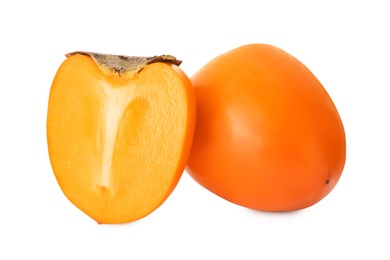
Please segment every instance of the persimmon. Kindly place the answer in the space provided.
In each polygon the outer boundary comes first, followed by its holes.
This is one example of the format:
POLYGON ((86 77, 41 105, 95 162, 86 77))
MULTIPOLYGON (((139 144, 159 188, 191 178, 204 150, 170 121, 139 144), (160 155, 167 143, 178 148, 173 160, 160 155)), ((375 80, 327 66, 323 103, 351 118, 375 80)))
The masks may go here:
POLYGON ((252 209, 266 211, 287 211, 303 209, 320 201, 334 188, 342 173, 346 157, 346 142, 344 128, 339 114, 330 96, 314 74, 301 62, 280 48, 265 44, 249 44, 237 48, 220 55, 210 61, 190 78, 195 89, 197 105, 197 115, 194 139, 187 166, 188 172, 194 179, 208 190, 233 203, 252 209))
POLYGON ((177 184, 184 170, 189 153, 193 135, 195 120, 195 96, 190 80, 178 66, 180 62, 170 55, 157 56, 149 58, 99 54, 98 53, 77 52, 69 54, 59 68, 52 83, 48 105, 47 124, 47 138, 49 155, 53 171, 60 187, 68 199, 81 210, 99 223, 121 223, 133 221, 144 217, 159 207, 167 198, 177 184))

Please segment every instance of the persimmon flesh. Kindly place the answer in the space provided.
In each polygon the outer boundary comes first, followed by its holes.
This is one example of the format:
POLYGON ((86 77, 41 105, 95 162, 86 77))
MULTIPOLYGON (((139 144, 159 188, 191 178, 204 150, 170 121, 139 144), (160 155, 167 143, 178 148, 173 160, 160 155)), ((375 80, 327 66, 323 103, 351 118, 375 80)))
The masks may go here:
POLYGON ((64 194, 76 206, 99 223, 122 223, 137 220, 149 214, 160 206, 167 198, 178 182, 184 170, 192 141, 195 118, 195 96, 190 80, 178 67, 179 62, 171 56, 160 56, 153 58, 130 57, 77 52, 70 54, 60 67, 53 81, 49 99, 47 121, 47 135, 50 160, 56 178, 64 194))
POLYGON ((346 156, 346 143, 343 125, 336 107, 325 89, 309 69, 294 57, 277 47, 265 44, 250 44, 235 49, 216 57, 199 70, 191 79, 195 89, 197 104, 197 119, 193 144, 187 167, 189 174, 204 187, 225 199, 245 207, 266 211, 288 211, 306 208, 320 201, 334 188, 342 173, 346 156))

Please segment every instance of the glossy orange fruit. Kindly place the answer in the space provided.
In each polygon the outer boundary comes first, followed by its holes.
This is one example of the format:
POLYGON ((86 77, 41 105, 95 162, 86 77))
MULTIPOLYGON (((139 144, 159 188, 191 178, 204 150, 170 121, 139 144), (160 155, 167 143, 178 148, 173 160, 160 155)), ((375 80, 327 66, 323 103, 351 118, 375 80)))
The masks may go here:
POLYGON ((47 125, 47 140, 51 164, 57 180, 63 192, 73 204, 99 223, 120 223, 133 221, 148 215, 163 203, 175 187, 184 170, 189 153, 193 135, 195 120, 195 95, 189 78, 179 69, 177 60, 169 56, 161 56, 150 58, 120 56, 78 52, 70 54, 60 67, 52 84, 48 106, 47 125))
POLYGON ((343 125, 338 112, 328 93, 310 70, 294 57, 279 48, 264 44, 251 44, 232 50, 213 59, 197 72, 191 79, 195 89, 197 104, 197 117, 194 140, 187 167, 189 174, 204 187, 225 199, 248 208, 267 211, 289 211, 309 207, 322 199, 334 188, 342 173, 346 157, 346 141, 343 125))

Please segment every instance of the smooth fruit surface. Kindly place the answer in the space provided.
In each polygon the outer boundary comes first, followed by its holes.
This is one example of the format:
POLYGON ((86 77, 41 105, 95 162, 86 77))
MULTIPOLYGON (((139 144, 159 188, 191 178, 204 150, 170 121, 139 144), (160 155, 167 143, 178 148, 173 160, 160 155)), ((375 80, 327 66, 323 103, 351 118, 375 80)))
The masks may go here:
POLYGON ((346 157, 346 141, 343 125, 337 110, 329 95, 314 75, 298 60, 279 48, 264 44, 252 44, 243 46, 216 57, 199 70, 191 79, 195 89, 197 104, 197 117, 194 140, 187 167, 189 174, 204 187, 225 199, 248 208, 267 211, 285 211, 301 209, 313 205, 323 198, 334 188, 342 173, 346 157))
POLYGON ((49 99, 47 121, 47 136, 50 159, 55 176, 63 192, 72 203, 99 223, 120 223, 133 221, 148 215, 163 203, 175 187, 184 170, 192 142, 195 119, 195 96, 190 80, 177 66, 168 62, 155 62, 136 69, 126 70, 119 66, 126 57, 120 56, 115 61, 120 68, 116 68, 109 62, 100 65, 90 55, 77 53, 68 57, 59 68, 52 85, 49 99))

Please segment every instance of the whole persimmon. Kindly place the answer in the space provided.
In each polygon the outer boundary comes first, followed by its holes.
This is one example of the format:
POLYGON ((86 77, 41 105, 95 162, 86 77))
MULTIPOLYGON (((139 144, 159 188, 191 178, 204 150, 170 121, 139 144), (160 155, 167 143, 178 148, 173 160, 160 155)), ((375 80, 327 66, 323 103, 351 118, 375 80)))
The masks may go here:
POLYGON ((342 173, 346 158, 346 142, 344 128, 338 112, 330 96, 319 81, 308 68, 295 58, 281 49, 268 44, 250 44, 232 50, 213 59, 198 71, 191 79, 195 90, 197 105, 197 114, 195 132, 192 148, 187 165, 187 171, 196 181, 210 191, 231 202, 248 208, 265 211, 288 211, 306 208, 322 200, 336 185, 342 173))

